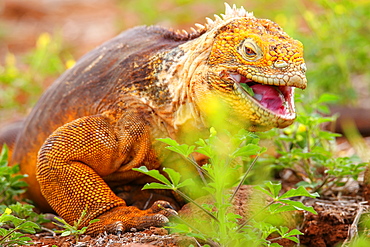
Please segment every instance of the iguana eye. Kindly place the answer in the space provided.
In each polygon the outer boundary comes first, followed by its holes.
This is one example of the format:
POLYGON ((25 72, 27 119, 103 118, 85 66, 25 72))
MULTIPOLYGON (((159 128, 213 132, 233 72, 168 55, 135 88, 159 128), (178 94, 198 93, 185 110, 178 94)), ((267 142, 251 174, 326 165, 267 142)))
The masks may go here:
POLYGON ((251 39, 245 39, 240 45, 238 51, 242 56, 242 57, 248 61, 252 61, 256 60, 260 58, 262 54, 261 50, 255 42, 251 39))
POLYGON ((250 56, 254 56, 257 55, 255 51, 251 48, 249 47, 245 47, 245 51, 246 55, 250 56))

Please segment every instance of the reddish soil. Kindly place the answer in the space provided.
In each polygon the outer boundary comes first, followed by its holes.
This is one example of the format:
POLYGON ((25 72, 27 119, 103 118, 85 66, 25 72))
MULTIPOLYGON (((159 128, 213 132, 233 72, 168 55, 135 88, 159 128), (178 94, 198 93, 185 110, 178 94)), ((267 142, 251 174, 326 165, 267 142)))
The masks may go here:
POLYGON ((152 228, 143 231, 137 232, 128 232, 120 236, 114 235, 102 234, 98 236, 94 237, 87 235, 81 236, 77 242, 75 238, 71 236, 63 237, 58 236, 53 234, 49 232, 43 232, 39 234, 33 235, 29 235, 34 241, 34 246, 40 247, 43 246, 49 246, 56 245, 59 247, 64 247, 77 246, 81 247, 88 246, 122 246, 141 247, 150 246, 167 247, 177 246, 176 243, 178 243, 178 237, 173 235, 168 235, 168 233, 165 229, 152 227, 152 228))
POLYGON ((353 238, 353 232, 357 230, 357 222, 354 223, 355 218, 361 216, 369 207, 367 203, 362 201, 362 198, 344 198, 340 200, 333 198, 333 200, 315 200, 313 206, 318 215, 310 213, 305 214, 303 225, 301 230, 304 234, 300 240, 302 245, 307 246, 314 246, 318 247, 335 246, 339 243, 343 242, 347 239, 353 238))
MULTIPOLYGON (((299 238, 301 246, 307 246, 324 247, 335 246, 351 239, 358 230, 357 227, 359 217, 369 209, 369 205, 360 197, 345 197, 341 198, 328 198, 327 200, 317 199, 309 199, 304 201, 305 205, 312 205, 318 214, 296 212, 295 218, 288 214, 288 226, 292 228, 297 228, 305 234, 299 238)), ((33 235, 29 235, 34 241, 34 246, 49 246, 56 245, 60 247, 79 246, 130 246, 134 247, 139 246, 156 246, 160 247, 165 246, 173 247, 178 246, 187 246, 191 243, 195 245, 195 240, 187 237, 169 234, 166 229, 153 227, 143 231, 125 233, 119 236, 115 235, 100 234, 99 236, 94 237, 87 235, 81 236, 78 242, 72 236, 62 237, 50 231, 46 231, 33 235)), ((245 216, 249 214, 245 210, 251 195, 250 187, 244 186, 237 195, 234 201, 235 210, 240 214, 245 216)), ((284 246, 296 246, 293 242, 288 240, 278 241, 278 243, 284 246)), ((194 207, 187 205, 179 213, 186 217, 189 213, 189 209, 194 207)), ((204 215, 198 217, 205 217, 204 215)))

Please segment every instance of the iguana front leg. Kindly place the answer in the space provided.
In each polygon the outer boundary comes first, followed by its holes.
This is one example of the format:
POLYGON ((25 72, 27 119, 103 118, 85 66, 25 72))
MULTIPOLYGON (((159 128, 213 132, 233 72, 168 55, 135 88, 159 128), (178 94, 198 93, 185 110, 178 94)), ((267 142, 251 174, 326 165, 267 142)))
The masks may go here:
POLYGON ((128 115, 117 121, 109 117, 100 115, 81 118, 66 124, 56 130, 46 141, 39 152, 37 170, 37 178, 40 184, 42 193, 54 210, 69 223, 76 221, 80 216, 83 210, 87 208, 87 215, 84 222, 85 226, 91 219, 99 218, 99 222, 92 225, 88 232, 93 233, 102 232, 106 230, 110 232, 126 231, 134 227, 140 229, 155 225, 162 225, 168 221, 169 212, 160 208, 158 204, 165 208, 170 208, 169 202, 156 202, 149 210, 140 210, 135 207, 128 207, 124 200, 116 196, 106 183, 102 177, 113 175, 129 181, 142 176, 132 171, 132 167, 138 167, 142 164, 150 164, 151 160, 155 163, 152 156, 150 133, 148 125, 143 119, 137 116, 128 115))

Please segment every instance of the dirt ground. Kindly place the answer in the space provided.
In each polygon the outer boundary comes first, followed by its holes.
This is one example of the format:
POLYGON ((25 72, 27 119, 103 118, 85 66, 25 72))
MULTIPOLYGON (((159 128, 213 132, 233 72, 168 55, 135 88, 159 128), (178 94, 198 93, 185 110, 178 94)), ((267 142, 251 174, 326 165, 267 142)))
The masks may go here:
MULTIPOLYGON (((299 236, 300 246, 314 247, 320 247, 339 246, 355 237, 358 231, 358 225, 360 217, 369 210, 369 204, 360 196, 346 196, 337 197, 329 197, 325 199, 307 199, 303 201, 306 206, 313 206, 317 213, 317 215, 307 212, 295 212, 294 219, 299 219, 297 225, 293 226, 298 228, 305 235, 299 236)), ((86 246, 130 246, 135 247, 156 246, 160 247, 167 246, 171 247, 178 246, 189 246, 190 243, 197 247, 197 241, 191 238, 167 233, 169 232, 163 228, 152 227, 144 231, 130 232, 125 233, 120 236, 103 234, 93 237, 87 235, 80 237, 78 242, 72 237, 62 237, 49 230, 33 235, 28 235, 34 239, 34 246, 40 247, 56 245, 60 247, 64 247, 77 246, 81 247, 86 246)), ((246 215, 245 209, 251 192, 250 187, 245 186, 241 188, 234 201, 235 209, 240 215, 246 215)), ((292 246, 297 246, 294 242, 287 240, 279 240, 278 243, 285 247, 292 246)), ((189 213, 189 205, 183 208, 179 213, 185 215, 189 213)))
MULTIPOLYGON (((134 13, 129 11, 125 12, 117 9, 113 0, 107 1, 82 0, 78 1, 71 1, 55 0, 51 1, 23 0, 4 0, 0 5, 2 19, 1 23, 7 32, 0 44, 0 57, 2 61, 8 51, 17 55, 23 54, 34 46, 38 36, 44 32, 54 33, 56 26, 62 31, 63 39, 72 46, 76 59, 101 43, 113 37, 121 31, 116 24, 118 19, 125 24, 125 28, 143 24, 139 22, 134 13)), ((368 210, 369 205, 361 198, 362 189, 361 184, 355 182, 348 190, 329 195, 325 198, 304 201, 306 205, 312 205, 319 215, 308 213, 302 214, 302 222, 299 228, 305 235, 300 237, 301 246, 314 246, 318 247, 333 246, 348 240, 356 234, 359 217, 368 210)), ((168 234, 167 230, 153 227, 144 231, 126 233, 120 236, 103 234, 96 237, 82 236, 77 243, 73 237, 61 237, 47 230, 31 236, 35 242, 34 246, 50 246, 54 245, 62 247, 73 246, 130 246, 135 247, 142 246, 180 246, 185 240, 187 244, 192 243, 196 246, 194 240, 168 234)), ((242 192, 237 200, 246 202, 246 198, 242 192)), ((289 176, 281 182, 289 187, 289 176)), ((288 246, 293 245, 289 241, 281 244, 288 246)), ((346 152, 351 152, 351 147, 345 147, 346 152)))

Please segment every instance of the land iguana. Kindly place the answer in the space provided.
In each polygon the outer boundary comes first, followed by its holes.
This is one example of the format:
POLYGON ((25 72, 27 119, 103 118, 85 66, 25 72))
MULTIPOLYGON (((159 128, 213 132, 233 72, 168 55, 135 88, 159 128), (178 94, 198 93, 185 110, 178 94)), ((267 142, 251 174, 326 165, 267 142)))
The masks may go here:
POLYGON ((155 26, 142 26, 129 29, 85 55, 48 88, 17 132, 11 163, 19 163, 23 174, 28 174, 26 181, 29 185, 26 196, 34 201, 41 210, 48 211, 53 210, 70 223, 78 220, 83 210, 87 209, 86 223, 95 218, 101 220, 89 226, 88 233, 94 234, 105 231, 115 233, 152 226, 159 226, 168 222, 168 218, 175 210, 168 195, 148 207, 148 201, 154 201, 148 195, 132 201, 129 196, 139 192, 130 189, 132 185, 142 185, 149 181, 148 177, 131 169, 143 166, 152 169, 160 169, 163 158, 162 150, 157 148, 157 138, 170 137, 176 140, 189 134, 188 130, 201 131, 209 128, 209 114, 218 114, 208 109, 209 98, 216 98, 226 105, 228 122, 251 131, 267 130, 274 127, 283 128, 292 124, 296 116, 294 104, 294 88, 304 89, 307 83, 305 75, 306 68, 303 57, 303 47, 300 42, 291 38, 275 23, 266 19, 258 19, 243 8, 230 7, 227 3, 225 14, 215 15, 215 19, 208 19, 205 25, 196 24, 189 32, 174 31, 155 26), (123 197, 116 196, 118 188, 123 188, 123 197))

